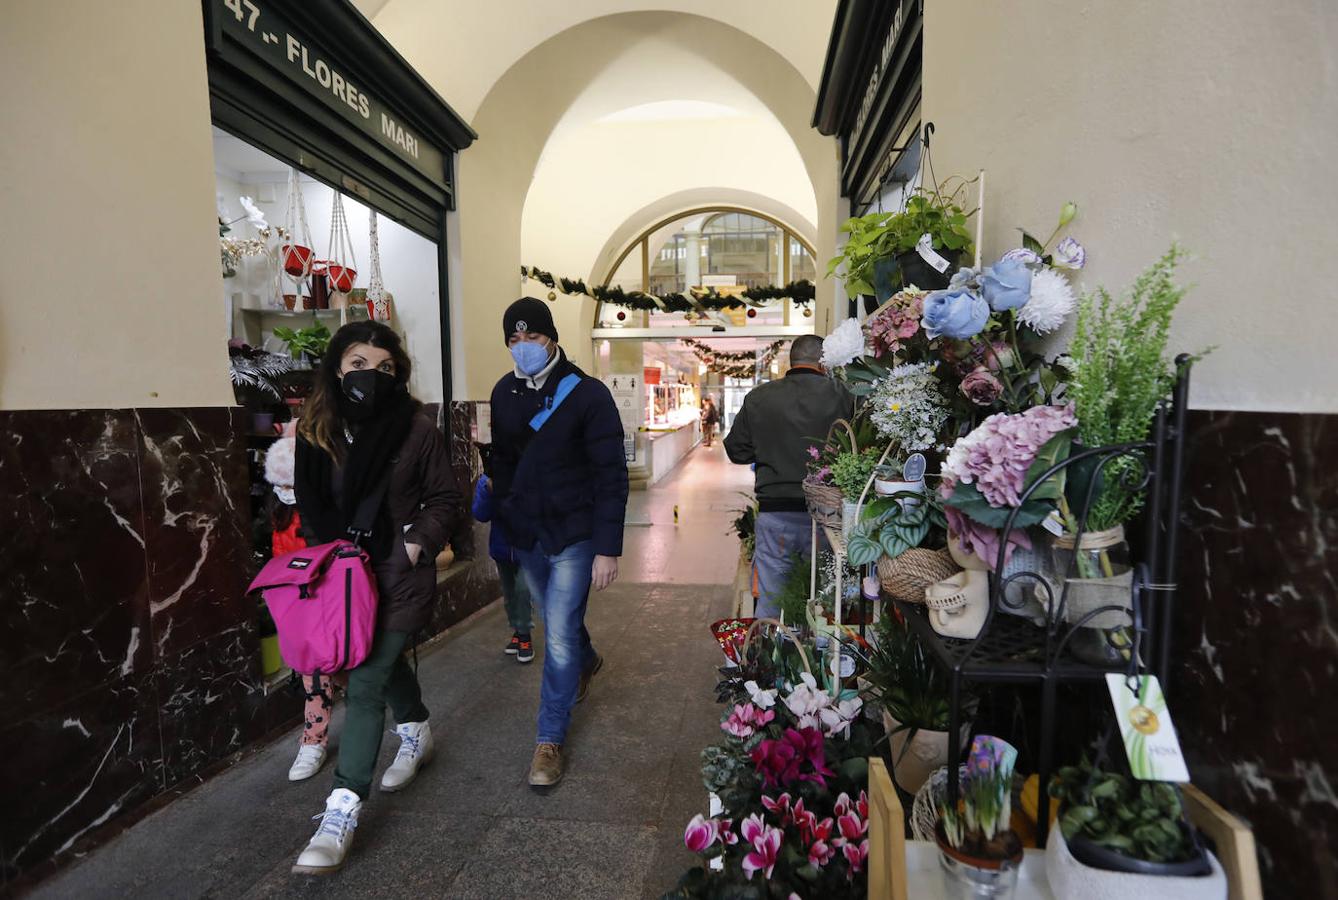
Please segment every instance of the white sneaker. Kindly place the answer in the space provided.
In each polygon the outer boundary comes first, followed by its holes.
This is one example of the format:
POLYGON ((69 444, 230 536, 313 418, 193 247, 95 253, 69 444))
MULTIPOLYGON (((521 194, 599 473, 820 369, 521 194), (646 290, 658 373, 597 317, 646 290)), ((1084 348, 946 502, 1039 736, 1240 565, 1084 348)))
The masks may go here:
POLYGON ((322 875, 334 872, 342 867, 351 845, 361 805, 358 795, 351 791, 340 788, 333 791, 327 799, 325 812, 314 817, 320 821, 320 826, 293 866, 292 872, 296 874, 322 875))
POLYGON ((428 721, 416 723, 404 723, 397 726, 393 733, 401 737, 401 746, 394 761, 384 774, 381 783, 381 790, 388 792, 399 791, 408 785, 416 776, 420 767, 430 761, 433 751, 433 741, 428 721))
POLYGON ((288 779, 292 782, 303 781, 313 776, 321 769, 326 758, 326 748, 322 745, 308 745, 304 744, 299 747, 297 756, 288 773, 288 779))

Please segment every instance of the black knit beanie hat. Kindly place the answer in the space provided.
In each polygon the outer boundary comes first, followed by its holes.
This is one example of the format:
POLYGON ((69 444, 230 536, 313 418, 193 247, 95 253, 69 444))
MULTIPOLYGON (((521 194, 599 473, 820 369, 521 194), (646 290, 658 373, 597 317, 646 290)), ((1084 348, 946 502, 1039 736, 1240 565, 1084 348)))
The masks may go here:
POLYGON ((524 297, 511 304, 504 313, 503 324, 504 342, 509 343, 511 335, 517 332, 532 332, 542 334, 557 342, 558 334, 548 305, 534 297, 524 297))

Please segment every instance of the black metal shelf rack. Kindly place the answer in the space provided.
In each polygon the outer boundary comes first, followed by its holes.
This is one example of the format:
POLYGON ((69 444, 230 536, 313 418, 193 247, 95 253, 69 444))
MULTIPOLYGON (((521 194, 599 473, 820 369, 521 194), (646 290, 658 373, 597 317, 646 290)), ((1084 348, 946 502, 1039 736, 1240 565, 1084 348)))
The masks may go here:
MULTIPOLYGON (((980 633, 970 641, 946 637, 934 632, 925 606, 894 601, 911 630, 950 675, 949 747, 959 747, 963 716, 963 695, 966 684, 1038 686, 1041 692, 1038 774, 1041 787, 1038 814, 1039 844, 1044 847, 1049 827, 1049 782, 1052 771, 1058 722, 1057 693, 1060 684, 1100 683, 1109 672, 1155 671, 1164 686, 1168 684, 1172 612, 1175 596, 1177 533, 1183 476, 1190 357, 1182 355, 1176 360, 1179 372, 1171 401, 1159 404, 1149 441, 1112 446, 1079 449, 1046 472, 1022 495, 1024 503, 1044 482, 1080 463, 1094 474, 1078 511, 1077 543, 1081 543, 1100 474, 1110 469, 1132 489, 1145 491, 1143 542, 1132 574, 1130 608, 1102 606, 1070 624, 1065 615, 1069 586, 1067 578, 1058 593, 1041 572, 1024 571, 1007 574, 1003 546, 990 574, 990 607, 980 633), (1078 629, 1101 614, 1125 612, 1134 641, 1130 664, 1101 667, 1074 657, 1069 642, 1078 629), (1044 597, 1045 622, 1039 625, 1024 617, 1002 613, 1011 584, 1030 581, 1044 597), (1116 460, 1132 460, 1132 464, 1111 467, 1116 460)), ((957 764, 948 764, 948 803, 955 806, 959 791, 957 764)), ((1007 534, 1014 527, 1015 511, 1000 531, 1007 534)))

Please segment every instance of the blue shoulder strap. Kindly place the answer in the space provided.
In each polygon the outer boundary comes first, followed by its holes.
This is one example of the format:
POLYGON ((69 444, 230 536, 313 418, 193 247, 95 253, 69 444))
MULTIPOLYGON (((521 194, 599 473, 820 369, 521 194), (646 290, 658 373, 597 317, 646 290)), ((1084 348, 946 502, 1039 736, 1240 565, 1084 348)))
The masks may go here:
POLYGON ((570 373, 560 382, 553 396, 549 398, 544 409, 537 413, 529 422, 530 427, 535 431, 539 431, 546 422, 581 381, 581 376, 575 373, 570 373))

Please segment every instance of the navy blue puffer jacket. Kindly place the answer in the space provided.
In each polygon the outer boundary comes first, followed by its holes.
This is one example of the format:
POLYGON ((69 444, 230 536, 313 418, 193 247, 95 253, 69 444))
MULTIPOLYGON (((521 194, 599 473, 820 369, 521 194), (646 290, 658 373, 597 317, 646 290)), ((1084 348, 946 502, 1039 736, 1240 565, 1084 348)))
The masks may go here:
POLYGON ((628 477, 623 447, 623 426, 609 389, 599 380, 586 375, 563 355, 540 389, 530 388, 526 380, 509 373, 498 382, 491 395, 493 487, 497 518, 513 548, 530 551, 537 542, 548 555, 556 554, 575 543, 590 539, 595 554, 616 557, 622 555, 623 527, 628 491, 628 477), (562 381, 573 373, 581 380, 537 433, 528 423, 550 402, 562 381))

